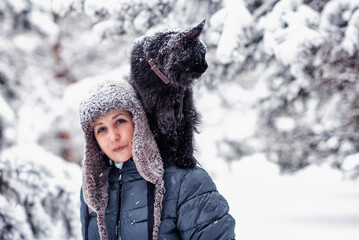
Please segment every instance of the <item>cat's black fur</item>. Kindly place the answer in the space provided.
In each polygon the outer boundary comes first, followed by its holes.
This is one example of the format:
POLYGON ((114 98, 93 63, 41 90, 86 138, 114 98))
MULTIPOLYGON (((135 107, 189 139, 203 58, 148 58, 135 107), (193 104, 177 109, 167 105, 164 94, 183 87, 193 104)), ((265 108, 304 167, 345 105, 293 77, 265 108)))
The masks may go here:
POLYGON ((182 168, 193 168, 197 163, 193 157, 193 134, 197 129, 199 122, 199 115, 196 110, 193 101, 193 93, 192 88, 194 81, 200 77, 206 70, 208 66, 205 59, 206 49, 205 45, 199 40, 199 36, 203 29, 205 20, 197 26, 191 29, 184 31, 175 31, 159 32, 150 36, 144 36, 134 44, 131 53, 131 77, 130 82, 136 91, 143 105, 152 131, 154 135, 163 159, 167 159, 170 155, 174 155, 176 165, 182 168), (151 58, 155 60, 157 66, 164 75, 169 79, 170 83, 166 84, 152 71, 148 61, 151 58), (183 97, 183 107, 181 125, 179 114, 182 95, 183 97))

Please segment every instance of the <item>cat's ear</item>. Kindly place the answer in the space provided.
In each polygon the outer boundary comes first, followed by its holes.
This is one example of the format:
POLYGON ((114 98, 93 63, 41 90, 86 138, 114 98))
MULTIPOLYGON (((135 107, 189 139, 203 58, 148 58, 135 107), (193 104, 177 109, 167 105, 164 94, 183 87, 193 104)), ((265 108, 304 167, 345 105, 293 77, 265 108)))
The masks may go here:
POLYGON ((183 38, 184 44, 186 45, 187 43, 192 41, 199 36, 203 29, 205 24, 206 19, 204 19, 200 24, 191 29, 184 33, 183 38))

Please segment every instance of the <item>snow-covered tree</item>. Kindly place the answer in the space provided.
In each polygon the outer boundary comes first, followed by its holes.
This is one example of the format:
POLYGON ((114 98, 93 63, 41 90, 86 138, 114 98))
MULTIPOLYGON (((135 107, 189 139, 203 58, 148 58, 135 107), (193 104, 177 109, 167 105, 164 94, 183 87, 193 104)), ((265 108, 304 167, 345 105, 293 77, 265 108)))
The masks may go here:
MULTIPOLYGON (((55 15, 46 1, 5 1, 0 1, 0 133, 0 239, 80 239, 79 208, 79 192, 81 180, 81 172, 78 164, 65 162, 60 158, 44 149, 50 148, 51 142, 58 141, 54 138, 46 138, 44 136, 61 131, 61 125, 57 125, 56 121, 63 110, 60 100, 65 87, 70 78, 65 74, 61 75, 65 66, 56 56, 56 50, 60 29, 56 22, 55 15)), ((62 146, 51 150, 55 153, 59 152, 62 146)))
MULTIPOLYGON (((266 153, 269 160, 278 163, 283 171, 292 172, 309 165, 329 162, 353 176, 358 176, 359 162, 353 160, 358 150, 359 137, 358 133, 358 85, 357 81, 359 48, 358 2, 337 0, 325 1, 284 0, 280 1, 227 1, 223 8, 211 17, 212 26, 209 30, 209 35, 218 37, 209 38, 210 50, 217 52, 211 57, 212 65, 210 72, 210 86, 222 92, 223 101, 230 106, 232 94, 226 94, 227 89, 218 87, 226 82, 237 83, 249 92, 253 92, 249 105, 257 110, 257 125, 256 130, 251 137, 245 139, 226 137, 225 142, 218 140, 219 145, 227 145, 220 154, 230 153, 228 159, 235 159, 246 154, 261 151, 266 153)), ((231 111, 238 110, 236 105, 231 111)))
POLYGON ((79 166, 73 163, 68 163, 50 153, 35 145, 22 145, 8 148, 0 153, 0 239, 80 239, 80 231, 81 227, 79 223, 79 195, 81 170, 79 166))

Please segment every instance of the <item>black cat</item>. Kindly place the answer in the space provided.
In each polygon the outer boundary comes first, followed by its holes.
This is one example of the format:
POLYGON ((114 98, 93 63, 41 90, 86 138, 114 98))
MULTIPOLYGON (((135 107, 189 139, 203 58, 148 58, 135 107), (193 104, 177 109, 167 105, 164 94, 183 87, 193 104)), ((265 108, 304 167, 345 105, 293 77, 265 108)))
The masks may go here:
POLYGON ((192 87, 194 80, 199 78, 206 70, 208 66, 205 59, 206 49, 205 45, 199 40, 199 36, 203 29, 205 23, 205 19, 197 26, 189 30, 183 31, 173 31, 159 32, 150 36, 144 36, 134 44, 131 53, 131 74, 130 83, 136 91, 141 101, 147 116, 152 131, 154 135, 162 156, 164 160, 170 156, 174 156, 176 165, 182 168, 191 168, 196 165, 196 161, 193 157, 193 134, 197 129, 199 122, 199 115, 194 107, 192 87))

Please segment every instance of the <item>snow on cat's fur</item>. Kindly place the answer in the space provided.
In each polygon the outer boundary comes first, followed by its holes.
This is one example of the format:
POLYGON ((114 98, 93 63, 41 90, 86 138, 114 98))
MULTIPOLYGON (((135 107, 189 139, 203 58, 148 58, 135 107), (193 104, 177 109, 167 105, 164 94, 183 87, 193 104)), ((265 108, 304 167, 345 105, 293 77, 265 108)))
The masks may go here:
POLYGON ((175 31, 158 32, 153 35, 140 37, 142 38, 135 42, 131 54, 131 76, 130 83, 136 91, 142 103, 163 159, 167 159, 170 156, 174 156, 176 164, 182 168, 190 168, 195 166, 196 162, 193 156, 193 132, 197 130, 197 126, 199 122, 199 115, 196 110, 193 101, 193 95, 192 88, 194 81, 200 77, 206 70, 208 66, 205 58, 206 48, 199 38, 205 24, 205 20, 192 29, 175 31), (152 70, 148 62, 151 58, 154 60, 158 69, 169 79, 169 84, 164 83, 152 70), (183 105, 182 118, 180 115, 181 98, 183 97, 183 105))

